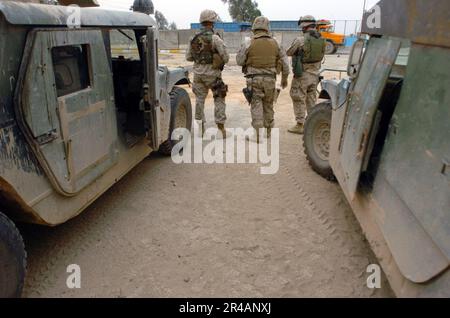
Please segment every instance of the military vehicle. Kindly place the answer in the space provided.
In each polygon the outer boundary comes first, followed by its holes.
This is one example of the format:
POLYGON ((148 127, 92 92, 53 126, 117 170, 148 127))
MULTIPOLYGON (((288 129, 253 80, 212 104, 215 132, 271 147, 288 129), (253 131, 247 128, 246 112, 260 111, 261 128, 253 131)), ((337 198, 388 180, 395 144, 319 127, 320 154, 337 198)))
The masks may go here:
MULTIPOLYGON (((0 254, 0 297, 16 297, 21 295, 26 268, 26 254, 22 237, 13 222, 27 222, 49 226, 59 225, 78 215, 103 193, 155 150, 168 155, 173 147, 169 134, 176 128, 191 128, 192 120, 191 102, 187 92, 177 85, 189 84, 187 72, 182 68, 171 70, 158 64, 158 34, 155 21, 151 16, 140 12, 124 12, 91 8, 95 1, 60 1, 61 4, 80 4, 84 7, 50 5, 0 0, 0 254), (136 44, 139 54, 134 58, 112 55, 111 33, 119 34, 136 44)), ((145 0, 133 9, 145 11, 145 0)))
POLYGON ((450 3, 446 0, 381 0, 375 8, 364 15, 361 38, 353 46, 348 67, 348 78, 339 81, 326 80, 322 82, 320 96, 324 101, 315 107, 309 115, 305 128, 304 143, 306 155, 313 169, 326 178, 338 181, 385 273, 394 292, 400 297, 450 297, 450 60, 450 36, 447 31, 450 18, 450 3))
POLYGON ((338 51, 339 47, 344 46, 345 42, 345 34, 340 34, 335 32, 333 24, 328 20, 322 19, 317 22, 317 30, 319 31, 323 38, 327 40, 327 45, 325 51, 326 54, 334 54, 338 51))

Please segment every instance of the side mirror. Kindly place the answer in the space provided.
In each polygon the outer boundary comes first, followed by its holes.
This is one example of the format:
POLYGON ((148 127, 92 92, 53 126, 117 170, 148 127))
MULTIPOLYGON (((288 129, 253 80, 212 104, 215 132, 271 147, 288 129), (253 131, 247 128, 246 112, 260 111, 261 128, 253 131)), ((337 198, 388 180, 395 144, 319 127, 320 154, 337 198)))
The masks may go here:
POLYGON ((357 76, 362 59, 364 51, 366 41, 365 40, 360 38, 353 45, 350 54, 350 56, 347 69, 348 76, 353 79, 357 76))

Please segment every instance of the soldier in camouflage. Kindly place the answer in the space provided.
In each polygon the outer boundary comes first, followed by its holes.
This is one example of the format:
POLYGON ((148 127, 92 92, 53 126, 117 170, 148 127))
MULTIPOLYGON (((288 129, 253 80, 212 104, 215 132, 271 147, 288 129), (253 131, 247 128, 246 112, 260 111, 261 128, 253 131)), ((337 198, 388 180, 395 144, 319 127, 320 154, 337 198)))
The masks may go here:
POLYGON ((271 130, 274 126, 274 103, 279 92, 276 87, 276 80, 277 74, 282 73, 281 87, 284 89, 288 86, 288 77, 290 72, 288 59, 286 53, 278 43, 270 34, 269 26, 270 22, 265 16, 256 18, 252 28, 253 34, 253 38, 242 46, 237 56, 237 64, 243 67, 243 71, 247 80, 247 88, 243 91, 251 105, 252 125, 255 130, 255 136, 250 140, 260 143, 260 129, 267 128, 267 137, 270 138, 271 130))
POLYGON ((220 36, 214 33, 214 25, 218 18, 218 16, 214 11, 206 10, 201 13, 200 21, 202 25, 201 31, 191 39, 186 55, 186 59, 194 63, 194 73, 193 92, 196 97, 196 111, 195 118, 200 124, 203 136, 204 130, 204 125, 206 121, 204 110, 206 98, 210 90, 212 90, 215 104, 215 121, 224 138, 226 138, 225 124, 227 119, 225 98, 228 90, 222 79, 222 72, 229 59, 226 47, 220 36))
POLYGON ((320 34, 316 29, 316 19, 312 16, 304 16, 299 20, 299 25, 302 30, 302 34, 296 39, 288 50, 287 55, 292 57, 294 77, 291 88, 290 94, 293 101, 294 111, 297 124, 288 131, 295 134, 303 134, 306 115, 315 105, 317 101, 317 87, 319 80, 319 73, 325 53, 326 41, 322 38, 320 34))

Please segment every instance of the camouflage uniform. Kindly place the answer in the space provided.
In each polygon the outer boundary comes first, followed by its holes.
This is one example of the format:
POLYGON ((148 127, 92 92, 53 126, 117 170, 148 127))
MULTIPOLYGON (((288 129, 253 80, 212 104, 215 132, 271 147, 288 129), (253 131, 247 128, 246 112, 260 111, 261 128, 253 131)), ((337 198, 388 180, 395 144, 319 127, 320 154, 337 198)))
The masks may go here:
MULTIPOLYGON (((193 91, 196 97, 196 110, 195 119, 199 121, 206 122, 205 113, 204 114, 205 101, 210 90, 213 90, 215 107, 215 118, 216 124, 225 124, 227 119, 226 114, 226 107, 225 98, 220 95, 217 95, 213 89, 214 83, 222 77, 222 70, 215 67, 211 64, 202 64, 194 61, 194 57, 192 51, 191 46, 189 46, 186 55, 186 59, 189 61, 194 62, 194 66, 193 70, 194 74, 193 91)), ((212 37, 212 51, 220 56, 224 64, 228 63, 229 57, 226 47, 222 39, 218 35, 214 34, 212 37)))
MULTIPOLYGON (((293 101, 295 115, 297 123, 303 125, 305 121, 307 111, 310 112, 317 102, 317 87, 319 80, 319 71, 320 71, 322 62, 316 62, 318 63, 303 64, 303 75, 300 77, 293 77, 290 94, 293 101)), ((297 51, 302 49, 305 42, 303 33, 300 37, 296 38, 291 46, 287 51, 287 55, 293 57, 297 51)))
POLYGON ((246 75, 248 88, 252 90, 251 112, 252 116, 252 125, 254 129, 267 128, 274 128, 274 103, 277 94, 276 83, 276 77, 280 67, 281 69, 283 80, 287 81, 289 73, 289 62, 286 53, 278 43, 270 36, 268 26, 266 30, 254 30, 254 34, 251 41, 242 46, 237 56, 237 64, 243 67, 243 70, 246 75))

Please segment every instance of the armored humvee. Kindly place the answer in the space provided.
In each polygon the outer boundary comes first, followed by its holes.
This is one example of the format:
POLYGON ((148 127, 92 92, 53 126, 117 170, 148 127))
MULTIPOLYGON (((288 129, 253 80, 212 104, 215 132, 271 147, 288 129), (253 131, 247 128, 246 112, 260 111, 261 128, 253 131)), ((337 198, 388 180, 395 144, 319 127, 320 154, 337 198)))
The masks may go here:
POLYGON ((337 179, 365 233, 394 291, 399 296, 450 297, 450 61, 450 36, 447 31, 450 18, 450 3, 446 0, 383 0, 364 16, 361 38, 353 45, 348 68, 348 78, 341 81, 323 81, 320 96, 324 101, 315 107, 309 115, 305 128, 304 142, 306 154, 314 170, 328 179, 337 179))
POLYGON ((175 128, 191 128, 192 120, 191 102, 187 92, 176 85, 189 84, 187 72, 182 68, 171 70, 158 65, 158 34, 155 21, 151 16, 140 12, 121 12, 88 7, 96 1, 65 1, 59 3, 69 4, 78 3, 84 8, 10 1, 0 1, 0 240, 0 297, 15 297, 21 294, 26 269, 26 254, 21 236, 13 222, 28 222, 50 226, 59 225, 76 216, 134 167, 154 151, 170 154, 173 144, 168 137, 175 128), (123 37, 135 44, 137 56, 127 58, 123 55, 114 54, 111 43, 112 33, 116 37, 123 37))

